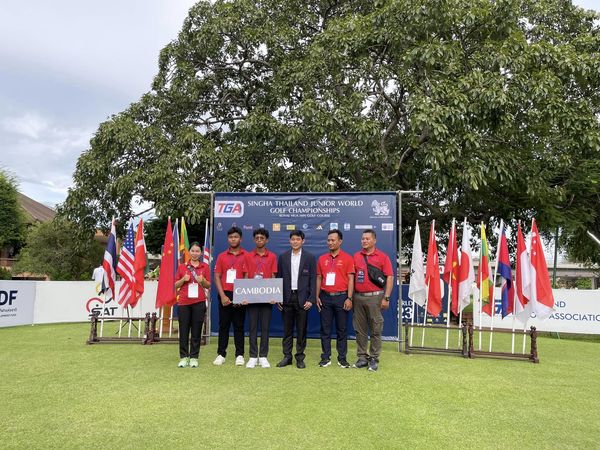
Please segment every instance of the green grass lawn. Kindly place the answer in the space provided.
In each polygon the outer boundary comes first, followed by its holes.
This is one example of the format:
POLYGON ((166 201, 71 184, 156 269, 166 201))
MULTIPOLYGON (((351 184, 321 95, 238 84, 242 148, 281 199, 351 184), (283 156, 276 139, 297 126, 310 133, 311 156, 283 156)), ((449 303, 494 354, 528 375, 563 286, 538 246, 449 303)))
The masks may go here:
MULTIPOLYGON (((84 345, 90 328, 85 323, 0 329, 0 421, 0 448, 177 448, 181 447, 236 448, 592 448, 600 448, 600 344, 543 337, 539 343, 540 364, 486 359, 469 360, 453 356, 407 355, 396 352, 397 344, 385 343, 379 371, 371 374, 365 370, 317 367, 320 353, 319 341, 309 340, 305 371, 293 367, 251 370, 234 366, 231 356, 223 367, 214 367, 215 339, 200 351, 200 369, 177 369, 178 356, 177 345, 84 345)), ((270 360, 273 365, 281 358, 281 339, 272 339, 270 360)), ((349 360, 353 363, 355 347, 352 341, 349 360)))

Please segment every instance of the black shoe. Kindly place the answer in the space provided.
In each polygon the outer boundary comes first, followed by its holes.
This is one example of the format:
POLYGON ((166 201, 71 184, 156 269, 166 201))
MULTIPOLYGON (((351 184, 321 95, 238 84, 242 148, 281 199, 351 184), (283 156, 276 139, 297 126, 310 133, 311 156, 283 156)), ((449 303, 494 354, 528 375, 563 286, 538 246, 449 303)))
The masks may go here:
POLYGON ((371 371, 377 371, 378 369, 378 360, 374 358, 371 358, 369 362, 369 365, 368 370, 371 371))
POLYGON ((281 368, 292 364, 292 359, 288 357, 285 357, 275 366, 281 368))
POLYGON ((357 369, 369 367, 369 365, 368 361, 363 359, 358 359, 353 366, 355 368, 359 368, 357 369))
POLYGON ((338 365, 343 368, 350 368, 350 364, 348 363, 346 359, 342 359, 338 360, 338 365))
POLYGON ((331 365, 331 361, 328 359, 323 359, 319 362, 318 366, 321 367, 326 367, 331 365))
POLYGON ((303 360, 297 360, 296 364, 297 366, 297 368, 302 369, 306 368, 306 366, 303 360))

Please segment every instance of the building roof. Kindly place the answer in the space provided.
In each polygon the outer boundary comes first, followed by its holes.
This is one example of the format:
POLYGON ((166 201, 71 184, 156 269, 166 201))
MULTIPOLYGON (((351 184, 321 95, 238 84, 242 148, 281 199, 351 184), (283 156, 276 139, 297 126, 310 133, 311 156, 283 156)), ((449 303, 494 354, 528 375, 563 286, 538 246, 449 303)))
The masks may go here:
POLYGON ((56 212, 52 209, 26 196, 19 192, 19 202, 21 206, 24 210, 28 219, 32 222, 44 222, 52 220, 56 216, 56 212))

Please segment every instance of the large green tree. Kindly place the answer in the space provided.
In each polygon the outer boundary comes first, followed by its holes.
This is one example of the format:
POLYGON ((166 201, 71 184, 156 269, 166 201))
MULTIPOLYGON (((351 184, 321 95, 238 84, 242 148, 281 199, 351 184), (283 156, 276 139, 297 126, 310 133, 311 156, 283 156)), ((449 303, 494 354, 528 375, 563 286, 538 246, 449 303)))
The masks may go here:
POLYGON ((10 247, 16 252, 21 247, 26 235, 26 226, 24 213, 19 203, 18 194, 18 186, 15 178, 10 173, 0 170, 0 250, 6 247, 10 247))
POLYGON ((195 190, 258 191, 422 190, 424 194, 407 199, 404 221, 437 219, 443 230, 453 216, 494 223, 503 219, 530 219, 534 214, 545 229, 563 228, 565 236, 580 236, 587 229, 599 231, 600 113, 600 31, 595 14, 575 7, 568 0, 320 0, 286 1, 222 0, 198 3, 191 9, 178 38, 163 48, 152 90, 129 108, 101 124, 89 148, 78 160, 74 186, 61 212, 88 227, 108 222, 111 216, 129 217, 132 197, 153 203, 161 215, 184 214, 194 222, 207 213, 207 197, 196 195, 195 190))
POLYGON ((90 280, 94 268, 101 264, 104 251, 103 246, 94 239, 94 233, 89 233, 83 238, 79 237, 76 226, 71 223, 60 218, 56 218, 51 221, 36 224, 29 232, 26 243, 13 270, 14 273, 25 272, 48 275, 52 280, 90 280))

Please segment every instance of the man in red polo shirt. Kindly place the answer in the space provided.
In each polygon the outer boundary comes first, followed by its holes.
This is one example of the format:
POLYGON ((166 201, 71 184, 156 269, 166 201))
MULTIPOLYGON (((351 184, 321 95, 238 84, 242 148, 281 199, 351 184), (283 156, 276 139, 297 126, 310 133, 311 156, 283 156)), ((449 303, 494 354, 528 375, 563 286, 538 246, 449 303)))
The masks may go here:
POLYGON ((354 254, 355 276, 355 291, 353 305, 353 324, 356 334, 357 354, 358 358, 353 367, 360 368, 368 367, 370 371, 377 371, 379 359, 381 349, 381 336, 383 328, 383 321, 382 310, 388 309, 390 296, 393 288, 394 276, 392 266, 388 256, 376 248, 376 234, 373 229, 363 231, 361 239, 362 250, 354 254), (382 271, 385 278, 384 286, 378 285, 369 278, 367 264, 367 260, 369 265, 374 266, 382 271), (370 348, 367 352, 367 344, 370 329, 371 339, 370 348))
POLYGON ((335 317, 336 331, 336 347, 338 354, 338 364, 343 368, 351 367, 347 361, 347 334, 346 329, 348 313, 352 308, 352 302, 354 286, 354 262, 352 257, 341 249, 343 234, 337 228, 329 231, 327 241, 329 252, 320 256, 317 264, 316 297, 317 306, 321 317, 321 338, 322 352, 319 367, 328 367, 331 363, 331 343, 332 325, 335 317))
MULTIPOLYGON (((270 364, 267 358, 269 349, 269 330, 272 313, 272 303, 254 303, 248 305, 249 327, 249 359, 246 365, 247 368, 254 368, 257 364, 263 368, 269 368, 270 364), (257 335, 259 320, 261 329, 260 352, 257 343, 257 335)), ((276 255, 268 250, 266 246, 269 238, 269 231, 263 228, 254 230, 253 235, 255 245, 255 249, 248 253, 249 277, 256 278, 273 278, 277 271, 277 259, 276 255)))
POLYGON ((225 251, 219 254, 216 262, 214 282, 219 296, 219 328, 217 356, 213 364, 219 366, 225 362, 227 348, 229 340, 229 330, 233 323, 235 348, 236 354, 235 365, 244 366, 244 327, 246 306, 232 304, 234 284, 235 279, 246 278, 248 274, 247 253, 241 246, 242 232, 240 228, 233 226, 227 232, 229 248, 225 251))

